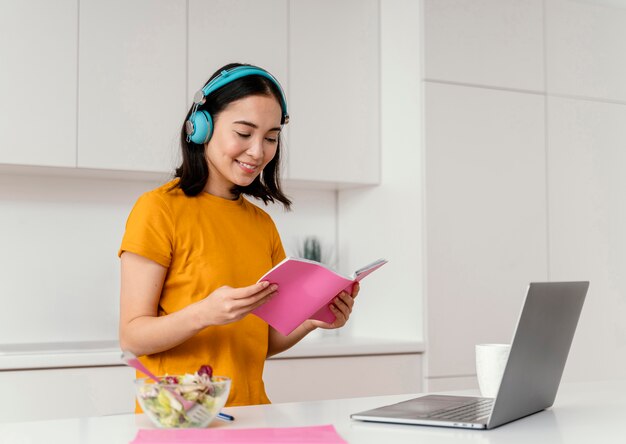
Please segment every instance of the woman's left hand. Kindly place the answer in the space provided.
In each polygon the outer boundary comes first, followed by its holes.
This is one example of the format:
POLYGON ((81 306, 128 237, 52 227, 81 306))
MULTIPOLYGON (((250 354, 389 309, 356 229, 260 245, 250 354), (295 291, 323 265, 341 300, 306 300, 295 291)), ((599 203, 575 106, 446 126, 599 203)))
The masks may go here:
POLYGON ((350 293, 343 291, 334 298, 329 305, 331 312, 335 315, 335 319, 332 323, 328 323, 317 320, 309 319, 305 321, 297 328, 288 335, 286 337, 273 328, 269 329, 268 349, 267 356, 269 357, 288 349, 298 342, 308 334, 317 328, 328 329, 336 329, 344 326, 349 318, 354 304, 354 300, 359 292, 359 284, 355 282, 350 293))
POLYGON ((308 320, 314 328, 315 327, 325 329, 335 329, 343 327, 348 320, 354 305, 354 301, 360 290, 359 284, 358 282, 353 285, 351 294, 345 291, 340 292, 332 301, 329 307, 331 311, 336 317, 335 321, 331 323, 328 323, 317 320, 308 320))

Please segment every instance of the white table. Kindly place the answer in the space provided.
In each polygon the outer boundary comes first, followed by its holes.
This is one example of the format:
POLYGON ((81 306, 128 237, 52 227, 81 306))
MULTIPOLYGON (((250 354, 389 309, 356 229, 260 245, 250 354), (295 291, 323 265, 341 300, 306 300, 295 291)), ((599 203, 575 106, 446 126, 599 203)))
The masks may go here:
MULTIPOLYGON (((562 384, 554 406, 550 409, 489 431, 452 429, 417 426, 376 424, 353 421, 348 417, 352 413, 411 398, 416 395, 403 395, 256 406, 227 408, 223 410, 237 417, 234 423, 215 421, 211 427, 282 427, 333 424, 341 436, 350 443, 456 443, 461 442, 484 443, 529 444, 626 443, 626 381, 572 384, 562 384)), ((60 443, 73 444, 105 444, 128 443, 133 439, 138 429, 152 427, 147 418, 142 415, 111 416, 14 423, 0 423, 0 444, 60 443)), ((2 409, 11 407, 3 404, 2 409)))

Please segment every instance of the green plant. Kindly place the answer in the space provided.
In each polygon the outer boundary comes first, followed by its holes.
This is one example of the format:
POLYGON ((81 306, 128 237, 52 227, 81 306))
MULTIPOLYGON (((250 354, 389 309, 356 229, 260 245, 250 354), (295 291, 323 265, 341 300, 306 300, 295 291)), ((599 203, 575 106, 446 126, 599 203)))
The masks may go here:
POLYGON ((316 236, 310 236, 305 238, 303 248, 302 256, 307 259, 319 262, 322 262, 321 244, 319 240, 316 236))

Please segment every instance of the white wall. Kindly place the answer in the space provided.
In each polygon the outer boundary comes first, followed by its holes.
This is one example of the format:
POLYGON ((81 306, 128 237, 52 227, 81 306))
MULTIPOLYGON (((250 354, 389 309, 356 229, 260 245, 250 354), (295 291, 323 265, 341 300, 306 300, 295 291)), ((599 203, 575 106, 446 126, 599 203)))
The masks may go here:
POLYGON ((539 280, 591 280, 591 285, 563 380, 626 378, 626 280, 622 276, 626 266, 626 222, 623 202, 626 131, 626 95, 623 83, 626 66, 626 3, 613 1, 523 0, 424 0, 425 119, 427 262, 427 387, 432 390, 475 386, 473 344, 480 342, 509 342, 528 281, 539 280))
POLYGON ((388 259, 389 263, 365 280, 346 333, 356 336, 411 340, 423 340, 423 268, 422 247, 423 243, 422 222, 423 165, 421 148, 422 132, 421 113, 422 91, 418 80, 421 75, 420 41, 421 35, 419 3, 412 1, 382 0, 380 8, 381 26, 381 184, 373 188, 340 191, 338 221, 341 267, 344 272, 349 273, 380 257, 388 259))
POLYGON ((3 277, 0 281, 0 293, 3 309, 0 313, 0 343, 24 343, 116 339, 119 289, 119 268, 116 251, 120 243, 126 217, 134 200, 149 185, 138 182, 124 182, 76 179, 59 176, 12 175, 4 172, 0 177, 0 241, 3 253, 0 257, 0 267, 3 277))

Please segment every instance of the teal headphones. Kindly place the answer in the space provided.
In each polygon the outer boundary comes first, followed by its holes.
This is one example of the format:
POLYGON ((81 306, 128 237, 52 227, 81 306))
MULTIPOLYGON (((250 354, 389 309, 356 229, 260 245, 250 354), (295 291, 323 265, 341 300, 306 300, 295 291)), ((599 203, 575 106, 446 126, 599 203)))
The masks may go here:
POLYGON ((209 141, 213 132, 213 120, 210 114, 204 110, 198 110, 199 105, 204 104, 208 95, 239 78, 255 75, 264 77, 268 79, 277 86, 280 93, 280 99, 283 116, 284 124, 288 123, 289 117, 284 93, 278 81, 268 72, 260 68, 248 65, 246 66, 238 66, 228 70, 224 70, 194 95, 194 104, 189 118, 185 123, 186 138, 187 142, 192 142, 196 144, 203 144, 209 141))

